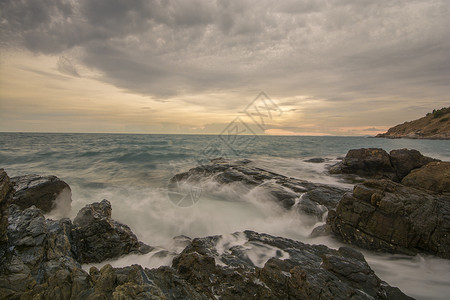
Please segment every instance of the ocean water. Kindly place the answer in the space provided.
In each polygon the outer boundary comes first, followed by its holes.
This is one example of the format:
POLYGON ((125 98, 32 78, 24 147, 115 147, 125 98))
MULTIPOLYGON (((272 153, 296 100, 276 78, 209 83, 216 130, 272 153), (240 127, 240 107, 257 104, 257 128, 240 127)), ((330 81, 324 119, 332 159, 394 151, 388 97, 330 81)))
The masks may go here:
MULTIPOLYGON (((269 202, 258 201, 266 196, 257 188, 236 199, 236 194, 226 186, 219 190, 220 198, 203 192, 194 206, 184 207, 176 206, 168 195, 167 185, 170 178, 177 173, 186 171, 199 163, 218 156, 252 159, 256 165, 284 175, 312 181, 351 188, 352 186, 326 174, 325 165, 334 163, 350 149, 366 147, 378 147, 387 150, 406 148, 419 150, 422 154, 448 161, 450 157, 450 141, 444 141, 399 139, 395 140, 362 137, 232 136, 178 135, 84 134, 35 133, 0 133, 0 168, 4 168, 10 176, 29 174, 55 175, 67 182, 72 188, 72 208, 69 217, 74 218, 79 209, 86 204, 107 199, 111 201, 113 209, 113 218, 130 226, 140 240, 158 249, 145 256, 131 255, 111 262, 115 267, 137 263, 150 268, 170 264, 173 255, 183 249, 183 244, 172 238, 183 234, 192 238, 209 235, 223 235, 224 244, 243 243, 232 239, 231 233, 248 229, 316 244, 324 244, 335 248, 342 245, 328 236, 312 239, 308 237, 313 228, 319 224, 294 212, 288 212, 269 202), (326 158, 325 163, 311 163, 303 161, 315 157, 326 158), (154 255, 163 250, 168 250, 171 255, 154 255)), ((419 299, 447 299, 450 292, 450 261, 431 256, 419 255, 412 257, 375 253, 363 250, 366 259, 380 278, 401 289, 409 295, 419 299)), ((270 250, 254 249, 253 255, 261 266, 271 255, 270 250)))

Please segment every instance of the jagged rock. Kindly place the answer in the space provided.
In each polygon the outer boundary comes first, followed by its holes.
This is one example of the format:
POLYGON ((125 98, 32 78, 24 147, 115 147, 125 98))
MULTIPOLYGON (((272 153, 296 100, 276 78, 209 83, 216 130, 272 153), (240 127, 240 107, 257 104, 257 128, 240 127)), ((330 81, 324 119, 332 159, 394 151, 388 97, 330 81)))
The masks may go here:
POLYGON ((370 268, 361 253, 350 248, 343 247, 338 250, 333 250, 321 245, 308 245, 300 242, 250 231, 240 232, 229 237, 215 236, 196 239, 178 256, 173 261, 173 266, 177 271, 178 275, 192 285, 199 294, 203 295, 208 299, 315 299, 410 299, 396 288, 390 287, 379 279, 370 268))
MULTIPOLYGON (((0 169, 0 245, 3 245, 7 242, 7 238, 8 216, 8 208, 11 197, 11 193, 12 185, 9 178, 4 169, 0 169)), ((0 246, 0 257, 2 257, 4 249, 0 246)))
POLYGON ((450 162, 432 162, 418 169, 412 171, 402 180, 402 184, 413 187, 418 187, 437 192, 450 192, 450 162))
POLYGON ((333 166, 329 170, 330 174, 355 174, 364 177, 375 178, 379 179, 384 178, 396 180, 396 173, 391 163, 390 158, 387 152, 380 148, 363 148, 359 149, 355 149, 349 150, 343 161, 333 166))
POLYGON ((327 222, 331 227, 333 232, 349 243, 372 250, 413 255, 419 252, 431 253, 446 258, 450 258, 450 195, 443 195, 428 193, 421 190, 409 187, 387 180, 370 180, 354 187, 353 194, 345 194, 337 207, 335 212, 331 211, 328 216, 327 222))
POLYGON ((392 165, 395 170, 397 175, 397 179, 400 181, 414 169, 420 168, 425 165, 431 162, 439 161, 439 160, 424 156, 418 151, 413 149, 412 150, 404 149, 399 149, 397 150, 392 150, 389 154, 392 165))
POLYGON ((71 191, 68 184, 55 176, 26 175, 24 176, 19 176, 11 178, 11 181, 14 185, 14 194, 12 202, 17 205, 23 210, 34 205, 45 213, 48 213, 55 209, 61 209, 61 214, 67 216, 70 210, 71 200, 71 191))
POLYGON ((67 295, 71 295, 73 289, 67 285, 84 277, 80 264, 76 261, 71 243, 72 225, 70 219, 63 219, 58 221, 46 220, 41 210, 33 206, 22 211, 15 205, 11 205, 9 209, 8 244, 8 249, 0 266, 0 298, 18 298, 22 296, 24 300, 31 297, 31 295, 44 295, 48 298, 57 299, 68 299, 67 295), (72 277, 71 281, 66 281, 67 276, 72 277))
MULTIPOLYGON (((333 187, 322 184, 318 184, 299 179, 291 178, 262 169, 256 166, 249 160, 241 160, 213 159, 210 164, 200 166, 191 169, 187 172, 176 174, 171 180, 169 186, 169 190, 176 191, 180 183, 187 183, 198 186, 208 191, 208 186, 202 186, 202 182, 211 179, 219 185, 233 185, 233 189, 238 197, 256 188, 261 189, 270 196, 272 201, 287 209, 291 209, 298 203, 297 209, 301 212, 315 217, 320 221, 327 210, 334 209, 343 194, 348 190, 341 188, 333 187)), ((213 190, 208 192, 216 192, 213 190)))
POLYGON ((76 242, 79 254, 79 260, 81 263, 100 262, 106 259, 118 257, 122 255, 134 252, 139 253, 145 253, 150 252, 151 248, 139 241, 128 226, 111 219, 111 203, 107 200, 101 200, 103 201, 90 204, 81 209, 74 220, 76 235, 76 242))
POLYGON ((0 262, 0 299, 73 299, 102 298, 105 293, 113 294, 114 289, 107 290, 112 283, 116 287, 115 273, 106 269, 100 273, 101 279, 94 279, 82 269, 80 264, 91 257, 93 251, 98 251, 96 258, 100 261, 121 255, 137 249, 142 252, 150 251, 150 247, 138 241, 128 227, 111 219, 111 204, 105 200, 99 203, 95 203, 81 210, 77 219, 77 226, 73 225, 70 219, 62 219, 57 221, 45 218, 42 211, 34 206, 23 210, 13 203, 9 208, 9 218, 7 250, 0 262), (90 232, 95 232, 96 238, 85 235, 90 232), (96 221, 100 226, 95 226, 96 221), (88 239, 94 244, 89 244, 88 239))

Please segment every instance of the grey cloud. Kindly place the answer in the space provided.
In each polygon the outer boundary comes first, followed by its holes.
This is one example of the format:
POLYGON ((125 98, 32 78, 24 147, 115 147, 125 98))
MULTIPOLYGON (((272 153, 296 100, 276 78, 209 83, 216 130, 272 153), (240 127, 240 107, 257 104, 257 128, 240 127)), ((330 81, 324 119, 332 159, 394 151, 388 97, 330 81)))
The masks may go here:
MULTIPOLYGON (((102 0, 58 1, 54 0, 14 1, 1 1, 0 11, 1 19, 2 47, 13 45, 25 47, 32 51, 64 56, 64 51, 77 47, 80 55, 73 58, 74 62, 96 70, 103 74, 102 80, 129 91, 162 99, 184 93, 239 90, 263 90, 281 97, 308 95, 314 98, 337 102, 359 99, 380 99, 393 96, 448 99, 450 76, 450 6, 446 0, 384 1, 320 1, 315 0, 255 1, 218 1, 102 0)), ((69 74, 69 65, 59 68, 69 74)), ((231 107, 237 103, 232 102, 220 104, 231 107)))

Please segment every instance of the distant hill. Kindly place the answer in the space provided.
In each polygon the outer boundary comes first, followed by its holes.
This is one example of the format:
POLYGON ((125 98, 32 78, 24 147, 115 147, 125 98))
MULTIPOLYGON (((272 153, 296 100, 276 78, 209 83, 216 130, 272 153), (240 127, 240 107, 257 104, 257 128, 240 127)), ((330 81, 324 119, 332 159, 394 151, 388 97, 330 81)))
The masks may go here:
POLYGON ((394 126, 385 133, 379 134, 375 137, 390 138, 400 138, 423 139, 450 139, 450 107, 436 110, 419 119, 394 126))

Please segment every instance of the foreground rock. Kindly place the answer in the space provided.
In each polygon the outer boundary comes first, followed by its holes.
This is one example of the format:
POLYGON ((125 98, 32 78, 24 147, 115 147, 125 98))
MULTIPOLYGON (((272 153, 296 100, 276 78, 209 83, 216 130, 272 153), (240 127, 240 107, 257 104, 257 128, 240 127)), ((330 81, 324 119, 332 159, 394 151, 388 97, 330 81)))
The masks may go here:
POLYGON ((104 200, 98 203, 89 204, 80 210, 73 222, 75 226, 77 251, 79 252, 78 261, 82 263, 100 262, 107 259, 113 258, 130 253, 148 253, 152 248, 140 242, 127 225, 117 222, 111 218, 112 209, 109 200, 104 200))
POLYGON ((413 171, 407 176, 402 180, 402 184, 413 187, 420 187, 429 190, 442 193, 445 192, 450 192, 450 162, 433 162, 424 166, 419 169, 413 171))
POLYGON ((8 176, 4 170, 0 168, 0 246, 0 256, 3 256, 4 250, 2 246, 7 242, 8 212, 9 203, 12 195, 11 191, 12 189, 12 185, 8 176))
POLYGON ((383 251, 413 255, 419 252, 431 253, 446 258, 450 258, 450 195, 428 193, 422 190, 409 187, 387 180, 369 180, 354 187, 353 194, 345 194, 335 210, 329 213, 327 223, 335 234, 341 237, 344 241, 370 250, 383 251))
POLYGON ((210 180, 220 186, 232 186, 234 191, 236 191, 236 197, 239 197, 254 189, 260 189, 265 194, 270 196, 270 200, 275 202, 286 209, 297 209, 301 212, 314 217, 320 220, 328 210, 335 208, 342 195, 349 190, 336 187, 320 184, 313 183, 303 180, 288 177, 265 170, 257 167, 249 160, 237 160, 215 159, 209 164, 190 169, 188 172, 178 174, 173 177, 170 182, 169 189, 176 190, 180 184, 187 183, 201 188, 213 193, 218 187, 212 188, 202 183, 210 180))
POLYGON ((321 245, 308 245, 300 242, 250 231, 246 231, 228 236, 216 236, 194 239, 188 247, 177 257, 173 261, 173 268, 177 271, 178 275, 194 287, 197 292, 208 299, 218 298, 223 299, 393 299, 409 299, 400 290, 389 286, 378 278, 370 268, 361 253, 350 248, 343 247, 338 250, 333 250, 321 245))
POLYGON ((431 162, 437 162, 439 160, 424 156, 419 151, 404 149, 392 150, 389 154, 384 150, 380 148, 362 148, 349 150, 343 161, 333 166, 329 170, 329 174, 354 174, 365 178, 378 179, 388 179, 399 182, 414 169, 420 168, 431 162))
POLYGON ((67 215, 70 210, 71 198, 71 191, 68 184, 55 176, 26 175, 24 176, 19 176, 11 178, 11 180, 14 185, 14 194, 12 202, 20 207, 20 209, 25 209, 34 205, 45 213, 49 213, 53 210, 58 208, 62 210, 62 215, 67 215))
POLYGON ((75 258, 74 238, 69 219, 64 219, 59 221, 45 220, 39 209, 32 207, 22 211, 14 206, 11 211, 10 229, 10 245, 13 249, 8 253, 7 260, 0 265, 0 299, 7 299, 218 299, 406 299, 410 299, 399 290, 380 280, 370 268, 361 253, 350 248, 343 247, 338 250, 333 250, 321 245, 309 245, 283 238, 247 231, 225 236, 215 236, 193 239, 188 245, 173 261, 172 266, 162 267, 155 269, 145 269, 137 265, 121 268, 113 268, 107 264, 99 270, 93 267, 86 273, 75 258))
POLYGON ((90 289, 94 284, 88 274, 81 269, 81 263, 103 260, 134 252, 149 252, 151 248, 140 242, 127 226, 110 219, 111 207, 109 202, 105 200, 100 203, 91 204, 80 211, 76 227, 68 218, 57 221, 45 219, 42 211, 34 206, 23 210, 13 203, 9 208, 9 215, 8 238, 6 250, 0 261, 0 299, 17 299, 21 297, 43 297, 47 299, 69 299, 73 297, 85 298, 84 291, 90 289))

